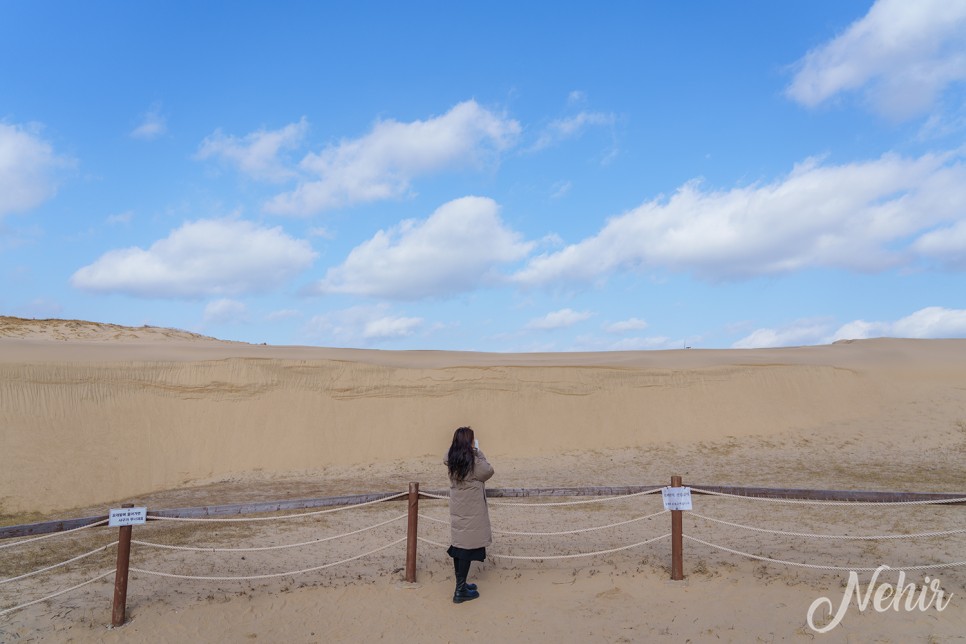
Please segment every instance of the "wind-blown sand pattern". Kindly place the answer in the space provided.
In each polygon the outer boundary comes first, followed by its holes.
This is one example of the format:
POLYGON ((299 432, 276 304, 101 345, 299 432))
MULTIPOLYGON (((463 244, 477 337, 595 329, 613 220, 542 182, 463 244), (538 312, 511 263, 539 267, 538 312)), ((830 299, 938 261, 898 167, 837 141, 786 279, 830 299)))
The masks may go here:
MULTIPOLYGON (((430 489, 446 486, 440 459, 456 426, 472 424, 497 472, 492 487, 665 484, 674 473, 690 484, 966 492, 966 340, 871 340, 787 349, 540 354, 490 354, 426 351, 383 351, 247 345, 154 327, 132 328, 76 321, 0 319, 0 513, 8 525, 43 516, 82 516, 130 500, 156 508, 405 489, 411 479, 430 489)), ((954 596, 945 612, 851 612, 832 633, 818 637, 804 625, 810 601, 825 594, 838 606, 847 573, 814 572, 755 562, 693 544, 686 546, 686 585, 667 584, 668 542, 640 551, 555 563, 488 562, 477 576, 484 597, 458 608, 449 603, 451 563, 431 546, 421 545, 418 588, 401 587, 402 547, 328 571, 276 582, 177 583, 145 575, 132 582, 131 623, 109 633, 109 592, 87 590, 0 619, 0 642, 16 637, 102 641, 236 641, 253 636, 271 641, 354 641, 364 639, 568 641, 752 641, 756 638, 901 641, 949 638, 966 632, 966 570, 962 567, 931 571, 954 596)), ((701 502, 708 513, 734 522, 810 532, 873 534, 962 528, 966 506, 911 511, 808 512, 798 507, 701 502)), ((773 558, 858 566, 966 561, 966 538, 919 543, 822 545, 816 550, 747 540, 747 534, 694 522, 694 534, 745 552, 768 552, 773 558)), ((389 504, 307 526, 219 528, 221 547, 255 544, 269 531, 276 542, 294 542, 324 527, 357 529, 405 510, 389 504)), ((643 514, 623 501, 560 517, 493 515, 514 530, 560 530, 564 524, 598 525, 643 514)), ((493 552, 560 552, 561 544, 549 537, 530 542, 504 537, 493 545, 493 552)), ((277 571, 306 567, 306 553, 285 552, 258 562, 277 571)), ((569 552, 615 547, 612 534, 583 541, 569 552)), ((386 532, 345 545, 346 556, 389 539, 386 532)), ((169 553, 144 555, 157 570, 178 568, 169 553)), ((25 571, 4 553, 0 578, 25 571)), ((445 542, 445 531, 424 522, 420 532, 445 542)), ((223 564, 236 572, 203 574, 250 574, 237 557, 223 564)), ((425 501, 428 513, 444 518, 445 503, 425 501)), ((646 534, 666 533, 666 516, 646 534)), ((187 531, 191 538, 213 539, 209 533, 187 531)), ((149 525, 143 534, 172 527, 149 525)), ((17 602, 5 595, 0 608, 17 602)))

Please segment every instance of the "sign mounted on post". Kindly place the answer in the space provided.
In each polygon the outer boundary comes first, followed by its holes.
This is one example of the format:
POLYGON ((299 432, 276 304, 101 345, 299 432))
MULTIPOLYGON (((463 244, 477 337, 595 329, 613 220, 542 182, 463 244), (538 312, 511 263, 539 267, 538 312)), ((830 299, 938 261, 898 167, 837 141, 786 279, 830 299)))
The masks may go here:
POLYGON ((692 506, 691 491, 689 487, 664 487, 662 490, 663 503, 666 510, 692 510, 692 506))
POLYGON ((146 524, 147 507, 132 507, 128 508, 110 509, 109 516, 109 527, 119 527, 146 524))

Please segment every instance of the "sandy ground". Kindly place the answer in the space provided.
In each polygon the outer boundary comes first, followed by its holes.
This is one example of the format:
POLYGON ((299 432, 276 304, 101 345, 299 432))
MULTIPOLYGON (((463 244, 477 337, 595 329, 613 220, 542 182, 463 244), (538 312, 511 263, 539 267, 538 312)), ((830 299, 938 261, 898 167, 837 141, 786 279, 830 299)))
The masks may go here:
MULTIPOLYGON (((425 489, 446 486, 440 458, 456 425, 472 424, 497 472, 490 487, 666 484, 673 473, 691 484, 966 492, 966 340, 877 340, 778 350, 505 355, 439 352, 394 352, 244 345, 163 329, 0 318, 0 521, 5 524, 100 513, 126 500, 158 508, 398 490, 415 480, 425 489)), ((573 506, 491 506, 494 528, 506 532, 551 532, 626 522, 617 527, 563 536, 497 535, 489 560, 471 573, 483 595, 478 601, 453 606, 451 563, 440 548, 421 542, 417 584, 403 583, 404 544, 332 568, 269 580, 189 581, 132 573, 126 626, 109 631, 112 577, 0 618, 0 641, 140 642, 517 641, 699 642, 808 641, 853 642, 966 641, 966 566, 908 571, 906 582, 937 583, 949 601, 944 610, 859 610, 854 599, 840 624, 824 635, 806 625, 808 607, 821 596, 839 605, 850 573, 765 563, 689 541, 685 542, 685 582, 669 582, 669 540, 589 558, 518 560, 506 556, 548 557, 619 548, 668 533, 669 515, 631 522, 661 509, 657 495, 573 506)), ((685 515, 685 534, 741 552, 816 565, 855 567, 935 565, 966 560, 966 535, 871 541, 803 538, 750 531, 685 515)), ((741 525, 801 533, 877 535, 964 529, 966 506, 815 507, 700 496, 694 512, 741 525)), ((355 556, 404 537, 405 519, 349 537, 283 550, 238 553, 172 551, 134 545, 132 566, 182 575, 247 576, 304 569, 355 556)), ((192 525, 167 522, 135 528, 135 539, 156 543, 227 548, 269 546, 305 542, 354 531, 403 515, 404 503, 391 501, 361 509, 271 522, 192 525)), ((0 581, 85 553, 116 538, 116 530, 98 528, 0 551, 0 581)), ((113 549, 49 573, 0 586, 0 610, 44 596, 113 568, 113 549)), ((423 518, 419 533, 428 540, 447 542, 446 525, 423 518)), ((446 520, 446 501, 422 501, 425 517, 446 520)), ((894 570, 878 580, 897 583, 894 570)), ((816 626, 831 619, 819 611, 816 626)))

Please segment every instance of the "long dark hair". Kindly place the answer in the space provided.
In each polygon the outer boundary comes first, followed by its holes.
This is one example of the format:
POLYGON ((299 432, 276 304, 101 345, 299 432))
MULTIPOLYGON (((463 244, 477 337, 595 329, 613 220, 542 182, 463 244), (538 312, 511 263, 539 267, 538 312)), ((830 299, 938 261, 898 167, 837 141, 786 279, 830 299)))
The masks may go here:
POLYGON ((475 456, 473 448, 474 436, 473 430, 469 426, 458 428, 454 433, 452 443, 447 455, 447 464, 450 477, 460 482, 465 480, 468 474, 472 471, 475 460, 475 456))

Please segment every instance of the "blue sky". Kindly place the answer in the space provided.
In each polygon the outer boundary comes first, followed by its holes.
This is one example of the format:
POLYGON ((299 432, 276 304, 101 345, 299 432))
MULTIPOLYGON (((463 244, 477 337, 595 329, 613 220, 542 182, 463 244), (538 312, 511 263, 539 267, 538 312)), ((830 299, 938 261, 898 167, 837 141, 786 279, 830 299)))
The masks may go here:
POLYGON ((966 337, 966 0, 794 1, 589 3, 317 2, 55 2, 4 0, 0 16, 0 314, 174 327, 245 342, 406 349, 547 351, 788 346, 867 337, 966 337))

